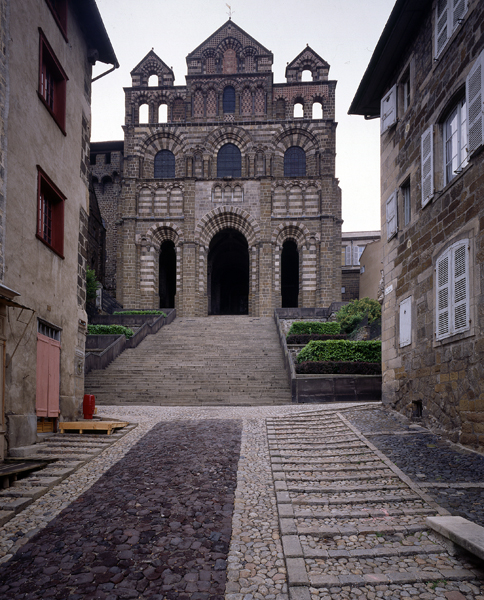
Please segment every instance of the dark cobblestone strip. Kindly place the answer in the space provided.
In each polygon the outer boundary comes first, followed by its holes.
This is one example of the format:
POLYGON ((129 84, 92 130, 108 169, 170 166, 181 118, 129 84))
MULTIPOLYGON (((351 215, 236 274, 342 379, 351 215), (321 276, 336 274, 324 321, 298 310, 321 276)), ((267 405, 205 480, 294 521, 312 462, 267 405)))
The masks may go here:
POLYGON ((226 580, 226 561, 231 536, 232 518, 242 427, 239 421, 210 420, 206 421, 181 421, 158 424, 94 485, 54 519, 50 524, 20 549, 11 560, 0 567, 0 599, 7 600, 55 599, 60 600, 115 600, 122 598, 161 600, 223 600, 226 580))
POLYGON ((345 417, 366 436, 371 435, 371 443, 387 456, 402 471, 413 481, 418 483, 434 501, 449 511, 452 515, 464 517, 484 527, 484 491, 481 486, 484 481, 484 456, 443 439, 427 430, 417 426, 401 415, 392 413, 373 406, 370 410, 351 410, 344 413, 345 417), (408 432, 418 432, 420 435, 401 435, 401 430, 408 432), (458 483, 464 484, 459 489, 458 483))

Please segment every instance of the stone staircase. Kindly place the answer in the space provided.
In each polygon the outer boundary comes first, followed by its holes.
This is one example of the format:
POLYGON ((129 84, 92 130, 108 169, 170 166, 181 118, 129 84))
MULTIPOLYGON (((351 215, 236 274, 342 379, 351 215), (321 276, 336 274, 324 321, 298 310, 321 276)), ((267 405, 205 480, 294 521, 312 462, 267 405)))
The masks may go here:
POLYGON ((178 318, 171 324, 162 328, 157 334, 147 337, 136 349, 128 349, 104 370, 92 371, 85 379, 85 393, 94 394, 98 405, 109 404, 215 406, 247 406, 291 403, 290 388, 276 329, 273 319, 242 316, 211 316, 196 318, 190 317, 178 318))

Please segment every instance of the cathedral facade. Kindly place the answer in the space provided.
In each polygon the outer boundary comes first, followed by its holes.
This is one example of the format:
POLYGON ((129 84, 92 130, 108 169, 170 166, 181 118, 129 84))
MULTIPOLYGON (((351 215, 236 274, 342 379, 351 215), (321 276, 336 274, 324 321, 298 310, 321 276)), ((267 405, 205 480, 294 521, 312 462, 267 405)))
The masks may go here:
POLYGON ((126 108, 123 145, 96 143, 91 147, 91 161, 96 191, 107 230, 107 285, 125 308, 176 308, 179 315, 244 314, 269 317, 277 307, 324 307, 341 300, 341 193, 335 174, 335 81, 328 80, 329 65, 308 46, 286 68, 286 84, 273 84, 273 54, 230 20, 187 56, 186 86, 174 86, 174 72, 152 51, 131 71, 132 85, 125 89, 126 108))

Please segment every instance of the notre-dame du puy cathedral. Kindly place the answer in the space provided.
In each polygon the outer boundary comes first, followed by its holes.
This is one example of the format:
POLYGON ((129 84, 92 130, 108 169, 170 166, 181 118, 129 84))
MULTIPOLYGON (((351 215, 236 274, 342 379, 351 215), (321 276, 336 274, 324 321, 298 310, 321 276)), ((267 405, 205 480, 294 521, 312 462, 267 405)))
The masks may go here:
POLYGON ((174 73, 153 50, 131 71, 132 85, 125 89, 125 140, 93 143, 91 149, 91 167, 95 189, 107 232, 105 286, 125 308, 176 308, 179 315, 247 314, 253 316, 270 316, 277 307, 326 307, 341 300, 341 192, 335 174, 335 81, 329 80, 329 64, 308 46, 286 67, 286 83, 273 83, 273 54, 230 20, 187 56, 186 86, 174 86, 174 73))

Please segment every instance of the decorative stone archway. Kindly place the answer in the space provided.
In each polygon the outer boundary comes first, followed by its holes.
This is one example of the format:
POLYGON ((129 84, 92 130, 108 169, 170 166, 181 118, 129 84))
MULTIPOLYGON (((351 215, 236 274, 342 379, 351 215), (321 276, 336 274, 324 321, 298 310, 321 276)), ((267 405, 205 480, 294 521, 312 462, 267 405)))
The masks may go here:
POLYGON ((260 229, 256 220, 246 211, 237 207, 224 206, 213 210, 202 218, 195 228, 195 237, 199 251, 198 272, 199 290, 199 314, 203 315, 224 312, 224 313, 258 315, 258 275, 259 265, 257 245, 260 239, 260 229), (216 278, 222 275, 227 278, 227 286, 237 275, 244 279, 234 286, 239 290, 231 296, 224 289, 224 283, 216 278), (230 274, 230 260, 233 261, 233 274, 230 274), (213 271, 220 268, 218 275, 213 271), (213 299, 212 290, 216 290, 213 299), (222 256, 225 250, 226 256, 222 256))

